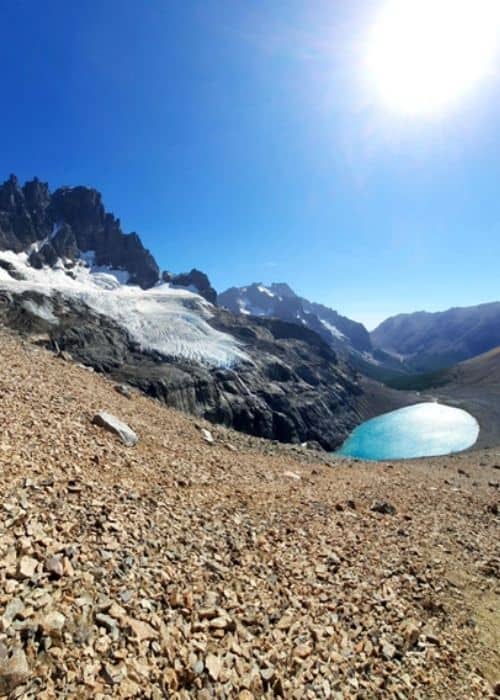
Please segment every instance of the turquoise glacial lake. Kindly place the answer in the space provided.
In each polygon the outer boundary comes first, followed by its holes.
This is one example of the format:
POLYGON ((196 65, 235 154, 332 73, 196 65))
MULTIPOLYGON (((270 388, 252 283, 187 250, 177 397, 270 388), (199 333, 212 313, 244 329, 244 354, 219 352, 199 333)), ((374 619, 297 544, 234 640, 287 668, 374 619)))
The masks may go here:
POLYGON ((475 418, 464 410, 436 403, 421 403, 381 415, 358 426, 344 443, 337 454, 371 460, 381 460, 411 458, 442 455, 460 451, 472 446, 477 440, 479 433, 479 425, 475 418))

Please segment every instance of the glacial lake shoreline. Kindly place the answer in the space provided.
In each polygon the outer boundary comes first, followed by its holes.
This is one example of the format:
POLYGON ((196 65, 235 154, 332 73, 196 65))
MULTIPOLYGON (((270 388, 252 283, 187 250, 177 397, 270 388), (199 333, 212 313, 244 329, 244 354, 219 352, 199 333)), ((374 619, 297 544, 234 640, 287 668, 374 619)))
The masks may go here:
POLYGON ((466 410, 435 401, 425 401, 386 413, 366 421, 355 428, 343 444, 334 454, 338 456, 355 458, 371 461, 378 461, 432 457, 454 454, 473 448, 477 443, 480 433, 480 425, 477 419, 466 410))

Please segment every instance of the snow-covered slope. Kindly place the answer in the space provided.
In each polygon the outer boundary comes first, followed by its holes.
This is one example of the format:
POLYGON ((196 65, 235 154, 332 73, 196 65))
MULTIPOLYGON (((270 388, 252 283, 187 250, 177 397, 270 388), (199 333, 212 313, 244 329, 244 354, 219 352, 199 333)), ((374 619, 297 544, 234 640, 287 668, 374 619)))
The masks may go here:
POLYGON ((231 335, 217 331, 208 322, 212 315, 210 304, 199 295, 187 290, 172 287, 168 284, 160 284, 145 290, 137 286, 127 285, 128 272, 94 265, 94 256, 91 251, 86 252, 76 264, 62 260, 53 267, 46 266, 39 270, 29 266, 27 252, 0 251, 0 290, 21 294, 27 291, 39 292, 45 300, 40 304, 28 299, 31 312, 50 322, 57 322, 54 312, 53 303, 56 295, 83 302, 91 309, 110 318, 125 329, 142 350, 154 351, 167 357, 180 357, 204 363, 211 366, 230 367, 248 358, 241 346, 231 335))

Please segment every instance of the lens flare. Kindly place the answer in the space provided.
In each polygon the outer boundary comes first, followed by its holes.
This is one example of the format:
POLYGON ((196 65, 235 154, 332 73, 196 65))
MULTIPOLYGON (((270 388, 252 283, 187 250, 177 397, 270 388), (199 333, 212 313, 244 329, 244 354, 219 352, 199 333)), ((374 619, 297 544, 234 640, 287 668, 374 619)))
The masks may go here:
POLYGON ((500 0, 388 0, 377 17, 368 40, 367 65, 371 80, 380 99, 389 109, 408 114, 430 114, 442 111, 469 92, 482 79, 494 73, 499 53, 500 21, 500 0))

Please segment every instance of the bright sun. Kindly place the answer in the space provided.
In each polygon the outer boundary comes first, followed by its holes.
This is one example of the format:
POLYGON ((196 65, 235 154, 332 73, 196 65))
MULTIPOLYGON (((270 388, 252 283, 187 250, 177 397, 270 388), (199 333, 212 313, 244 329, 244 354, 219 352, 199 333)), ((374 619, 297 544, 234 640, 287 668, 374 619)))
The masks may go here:
POLYGON ((386 0, 369 37, 367 61, 370 74, 378 94, 387 107, 408 114, 431 114, 440 112, 465 94, 482 78, 493 72, 498 53, 500 30, 500 0, 386 0))

